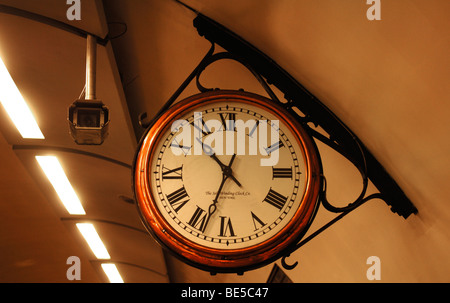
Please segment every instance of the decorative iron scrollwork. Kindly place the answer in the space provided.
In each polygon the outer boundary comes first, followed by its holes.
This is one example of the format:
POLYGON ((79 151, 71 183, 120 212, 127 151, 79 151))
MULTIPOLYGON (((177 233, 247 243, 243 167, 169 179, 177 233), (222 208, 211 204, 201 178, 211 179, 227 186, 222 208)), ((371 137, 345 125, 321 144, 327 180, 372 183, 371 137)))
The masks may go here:
MULTIPOLYGON (((287 250, 285 255, 281 259, 281 263, 284 268, 289 270, 295 268, 299 262, 289 264, 286 260, 291 254, 345 216, 368 201, 374 199, 381 199, 391 206, 391 210, 406 218, 411 214, 414 214, 418 211, 396 183, 361 142, 358 137, 325 106, 272 60, 251 45, 222 26, 199 13, 194 22, 194 26, 198 28, 199 33, 211 42, 211 47, 202 60, 159 111, 154 118, 155 120, 172 105, 184 90, 194 79, 198 90, 202 93, 219 88, 207 88, 200 83, 200 77, 207 67, 220 60, 232 60, 238 62, 250 72, 261 85, 271 100, 280 104, 297 119, 313 138, 325 144, 343 156, 357 168, 362 178, 363 187, 358 197, 346 206, 340 207, 334 205, 327 199, 327 183, 325 175, 321 175, 323 187, 320 193, 318 207, 323 206, 327 211, 338 214, 336 217, 287 250), (381 192, 367 195, 367 188, 369 184, 369 178, 381 192), (284 94, 284 100, 280 100, 272 89, 271 84, 284 94), (227 51, 215 53, 215 47, 216 43, 227 51), (326 135, 316 130, 319 125, 326 135), (309 126, 312 122, 314 127, 309 126)), ((153 122, 143 122, 147 117, 143 114, 140 124, 145 127, 153 122)))

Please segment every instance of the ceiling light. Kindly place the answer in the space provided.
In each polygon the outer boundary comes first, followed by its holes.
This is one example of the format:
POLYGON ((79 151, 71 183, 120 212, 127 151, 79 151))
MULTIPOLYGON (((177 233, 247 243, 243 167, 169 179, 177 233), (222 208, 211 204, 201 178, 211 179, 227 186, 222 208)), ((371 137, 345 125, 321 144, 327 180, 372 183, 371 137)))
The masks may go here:
POLYGON ((36 159, 44 172, 57 193, 60 199, 67 210, 71 215, 86 215, 85 211, 79 199, 71 185, 63 169, 58 160, 55 156, 36 156, 36 159))
POLYGON ((89 223, 77 223, 76 225, 79 230, 85 239, 95 256, 99 259, 110 259, 110 256, 105 246, 99 236, 93 224, 89 223))
POLYGON ((111 283, 124 283, 124 282, 115 264, 109 263, 104 263, 102 264, 101 265, 103 270, 107 276, 111 283))
POLYGON ((45 139, 35 119, 8 71, 1 58, 0 59, 0 101, 11 119, 15 125, 22 137, 28 139, 45 139))

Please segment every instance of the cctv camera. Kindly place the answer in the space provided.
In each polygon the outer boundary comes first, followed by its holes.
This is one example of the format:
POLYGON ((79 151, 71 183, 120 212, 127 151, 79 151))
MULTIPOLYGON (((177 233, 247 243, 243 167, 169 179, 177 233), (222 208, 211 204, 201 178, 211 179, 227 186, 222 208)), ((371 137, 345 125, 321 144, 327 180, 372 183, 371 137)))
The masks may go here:
POLYGON ((90 100, 87 99, 83 100, 77 100, 69 107, 68 120, 70 128, 70 132, 76 143, 82 145, 101 145, 108 134, 109 122, 109 109, 99 100, 90 100))

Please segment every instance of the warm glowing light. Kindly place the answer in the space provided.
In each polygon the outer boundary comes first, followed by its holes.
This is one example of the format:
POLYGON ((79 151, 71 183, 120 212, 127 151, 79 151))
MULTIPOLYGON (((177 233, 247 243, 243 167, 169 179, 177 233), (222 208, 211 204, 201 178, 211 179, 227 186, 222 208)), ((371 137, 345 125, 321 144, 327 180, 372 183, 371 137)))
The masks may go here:
POLYGON ((32 139, 45 139, 34 117, 12 78, 1 58, 0 59, 0 101, 14 124, 23 138, 32 139))
POLYGON ((110 256, 106 248, 98 234, 94 226, 90 223, 77 223, 76 225, 79 230, 85 239, 95 256, 99 259, 110 259, 110 256))
POLYGON ((109 263, 104 263, 100 265, 102 266, 102 268, 107 276, 111 283, 124 283, 124 282, 115 264, 109 263))
POLYGON ((55 190, 66 209, 71 215, 86 215, 85 211, 79 199, 71 185, 58 159, 54 156, 36 156, 36 159, 55 190))

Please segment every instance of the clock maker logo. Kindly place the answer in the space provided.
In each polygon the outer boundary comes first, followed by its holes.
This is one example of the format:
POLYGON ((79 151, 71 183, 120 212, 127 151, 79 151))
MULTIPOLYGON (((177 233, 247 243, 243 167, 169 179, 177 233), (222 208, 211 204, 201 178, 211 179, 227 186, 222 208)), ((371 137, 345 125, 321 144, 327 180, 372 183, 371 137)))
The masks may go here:
POLYGON ((177 156, 184 155, 200 155, 204 154, 211 155, 257 155, 258 151, 264 157, 260 159, 260 166, 274 166, 278 163, 279 157, 279 149, 283 144, 279 137, 279 120, 249 120, 245 121, 237 119, 232 114, 220 115, 221 120, 211 119, 204 122, 202 112, 195 112, 193 123, 186 120, 177 120, 172 123, 171 127, 171 131, 177 133, 174 138, 171 147, 172 153, 177 156), (188 150, 180 149, 179 146, 192 146, 188 150), (270 136, 270 145, 268 142, 270 136), (224 147, 224 140, 226 144, 224 147))
MULTIPOLYGON (((240 196, 244 197, 252 195, 251 194, 251 193, 247 191, 224 191, 220 192, 218 199, 228 199, 233 200, 237 198, 235 197, 240 197, 240 196)), ((217 191, 205 191, 205 195, 208 196, 215 196, 217 195, 217 191)))

